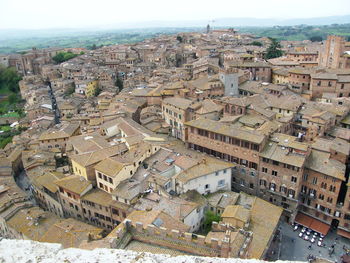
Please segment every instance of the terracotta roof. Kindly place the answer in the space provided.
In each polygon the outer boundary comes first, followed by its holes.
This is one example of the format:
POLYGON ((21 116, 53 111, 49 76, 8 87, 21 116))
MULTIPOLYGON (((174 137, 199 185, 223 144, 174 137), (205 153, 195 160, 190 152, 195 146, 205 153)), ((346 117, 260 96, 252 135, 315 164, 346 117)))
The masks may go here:
POLYGON ((75 175, 71 175, 58 180, 54 182, 57 186, 61 187, 75 193, 79 195, 81 194, 91 186, 91 183, 82 177, 75 175))
POLYGON ((82 200, 93 202, 93 203, 105 206, 109 206, 109 205, 112 201, 112 196, 106 192, 102 190, 95 188, 97 189, 93 189, 86 193, 81 199, 82 200))
POLYGON ((219 160, 215 158, 205 157, 202 158, 204 159, 195 165, 179 173, 176 177, 176 179, 185 183, 196 178, 201 177, 208 174, 215 173, 216 171, 220 171, 222 170, 231 168, 235 166, 235 164, 219 160))
POLYGON ((224 222, 225 222, 225 218, 233 218, 241 221, 245 223, 249 222, 250 218, 250 210, 243 207, 244 206, 238 205, 230 205, 228 206, 227 206, 221 216, 224 222))
POLYGON ((192 104, 192 101, 187 99, 179 98, 167 98, 163 100, 163 104, 166 104, 171 105, 178 108, 185 110, 192 104))
POLYGON ((336 160, 330 159, 330 154, 328 153, 323 152, 315 150, 312 150, 310 155, 305 164, 305 167, 311 170, 336 178, 340 180, 345 181, 345 171, 346 165, 336 160))
POLYGON ((134 223, 139 222, 143 223, 143 226, 146 227, 149 225, 154 225, 157 227, 164 227, 168 229, 175 229, 180 231, 181 232, 187 232, 190 228, 191 227, 183 223, 177 219, 162 211, 152 210, 150 211, 134 211, 126 217, 134 223))
POLYGON ((249 230, 253 232, 253 238, 249 247, 248 252, 249 258, 254 258, 259 259, 263 256, 265 251, 268 247, 269 242, 273 238, 273 234, 278 224, 283 211, 283 208, 274 205, 270 203, 259 198, 255 197, 251 210, 251 218, 249 230))
POLYGON ((65 177, 66 176, 62 173, 58 172, 48 172, 40 176, 34 178, 33 183, 34 184, 38 187, 40 188, 44 187, 50 191, 50 192, 55 193, 58 191, 58 187, 57 186, 54 182, 65 177))
POLYGON ((251 142, 259 144, 263 142, 265 136, 253 131, 249 131, 241 129, 232 129, 231 125, 220 123, 220 122, 208 119, 197 119, 185 123, 186 126, 194 127, 205 130, 214 132, 220 134, 232 137, 251 142))
POLYGON ((90 165, 93 165, 107 158, 127 151, 127 147, 124 142, 120 144, 114 145, 107 148, 104 148, 93 152, 85 153, 80 154, 71 156, 71 159, 80 165, 84 167, 86 167, 90 165))
POLYGON ((74 247, 78 247, 84 241, 88 241, 90 237, 96 238, 100 238, 103 231, 103 229, 81 222, 72 218, 62 219, 52 224, 46 232, 39 240, 40 242, 59 243, 65 248, 74 247))
POLYGON ((112 177, 114 177, 128 164, 122 163, 112 158, 107 158, 103 160, 94 167, 97 171, 102 172, 102 173, 112 177))

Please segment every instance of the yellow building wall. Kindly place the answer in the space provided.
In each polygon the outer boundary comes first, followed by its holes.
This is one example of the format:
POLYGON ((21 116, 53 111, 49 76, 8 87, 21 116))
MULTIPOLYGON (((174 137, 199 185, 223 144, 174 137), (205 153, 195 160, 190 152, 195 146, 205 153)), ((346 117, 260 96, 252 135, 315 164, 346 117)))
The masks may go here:
POLYGON ((92 81, 87 85, 86 90, 86 96, 89 97, 94 96, 95 92, 98 87, 98 83, 95 79, 95 81, 92 81))
POLYGON ((77 163, 73 160, 72 161, 73 172, 76 176, 77 175, 81 176, 88 180, 91 178, 88 178, 87 172, 86 168, 77 163))

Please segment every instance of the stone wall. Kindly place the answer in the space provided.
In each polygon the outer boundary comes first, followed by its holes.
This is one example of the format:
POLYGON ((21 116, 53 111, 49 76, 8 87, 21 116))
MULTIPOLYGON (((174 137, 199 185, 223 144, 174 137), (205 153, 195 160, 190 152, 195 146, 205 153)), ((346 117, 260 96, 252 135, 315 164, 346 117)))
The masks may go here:
MULTIPOLYGON (((0 241, 0 261, 10 263, 35 262, 47 263, 52 262, 90 263, 104 262, 143 263, 199 263, 197 262, 206 263, 265 263, 265 261, 255 260, 244 260, 235 258, 229 259, 224 259, 207 257, 187 256, 179 256, 173 257, 169 255, 145 253, 140 253, 132 251, 116 249, 95 249, 91 250, 77 249, 63 249, 60 244, 44 243, 36 242, 28 240, 10 240, 4 239, 0 241)), ((290 261, 279 261, 279 263, 293 263, 290 261)))
POLYGON ((238 257, 242 258, 246 257, 248 248, 252 239, 252 233, 241 229, 235 229, 231 226, 213 222, 213 231, 219 232, 238 231, 245 236, 245 240, 240 249, 237 255, 232 255, 231 251, 232 251, 230 240, 227 236, 221 240, 212 237, 210 242, 206 241, 206 236, 196 235, 192 233, 182 232, 178 230, 161 227, 157 227, 153 225, 144 226, 141 222, 133 222, 129 220, 126 220, 120 224, 115 231, 115 236, 111 238, 110 245, 111 243, 111 248, 120 248, 127 234, 131 234, 133 240, 178 250, 192 254, 195 254, 200 256, 221 257, 238 257))

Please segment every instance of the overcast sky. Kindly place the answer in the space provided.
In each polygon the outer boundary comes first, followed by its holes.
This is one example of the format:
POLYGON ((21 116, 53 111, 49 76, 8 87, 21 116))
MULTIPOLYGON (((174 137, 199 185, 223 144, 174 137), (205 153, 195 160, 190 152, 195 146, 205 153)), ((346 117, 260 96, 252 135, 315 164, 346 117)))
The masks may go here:
POLYGON ((123 23, 161 20, 165 21, 194 20, 204 19, 208 20, 227 17, 283 18, 281 19, 294 18, 305 18, 342 15, 346 15, 350 14, 350 0, 217 0, 213 1, 205 0, 122 0, 12 0, 0 0, 0 29, 9 29, 13 28, 24 29, 59 28, 71 28, 104 25, 115 25, 123 23))

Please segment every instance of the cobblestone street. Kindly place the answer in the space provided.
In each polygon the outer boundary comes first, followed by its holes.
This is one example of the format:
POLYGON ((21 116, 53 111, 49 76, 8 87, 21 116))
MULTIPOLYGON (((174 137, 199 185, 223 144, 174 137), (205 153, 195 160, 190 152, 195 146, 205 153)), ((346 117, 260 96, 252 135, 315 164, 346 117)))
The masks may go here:
POLYGON ((280 225, 282 237, 281 249, 279 258, 282 260, 289 260, 306 261, 308 256, 310 254, 318 257, 328 259, 333 261, 340 262, 340 257, 346 252, 343 250, 343 246, 350 248, 350 240, 337 235, 334 230, 330 230, 327 236, 325 236, 324 241, 325 247, 320 247, 315 243, 313 244, 300 238, 298 235, 300 232, 300 226, 297 231, 293 231, 292 226, 284 222, 280 225), (328 250, 330 246, 336 242, 334 253, 330 256, 328 250), (311 249, 308 249, 309 245, 311 245, 311 249))

